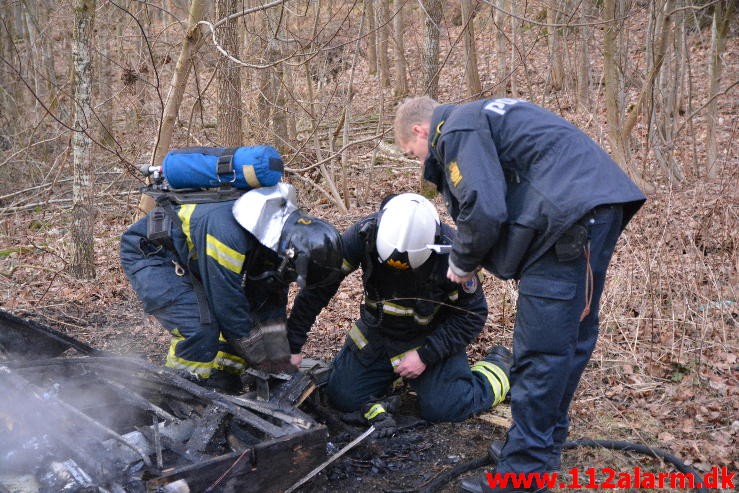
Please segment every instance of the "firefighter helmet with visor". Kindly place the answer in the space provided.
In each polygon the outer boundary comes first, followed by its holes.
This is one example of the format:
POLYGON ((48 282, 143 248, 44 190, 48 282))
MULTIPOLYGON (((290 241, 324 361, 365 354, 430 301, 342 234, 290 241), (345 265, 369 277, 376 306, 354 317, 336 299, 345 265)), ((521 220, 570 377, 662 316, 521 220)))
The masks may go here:
POLYGON ((381 209, 378 221, 378 227, 376 235, 376 246, 379 259, 382 263, 398 270, 416 269, 425 263, 431 255, 431 250, 427 245, 434 244, 439 233, 440 225, 440 219, 435 207, 429 200, 418 194, 412 193, 403 193, 390 198, 381 209))

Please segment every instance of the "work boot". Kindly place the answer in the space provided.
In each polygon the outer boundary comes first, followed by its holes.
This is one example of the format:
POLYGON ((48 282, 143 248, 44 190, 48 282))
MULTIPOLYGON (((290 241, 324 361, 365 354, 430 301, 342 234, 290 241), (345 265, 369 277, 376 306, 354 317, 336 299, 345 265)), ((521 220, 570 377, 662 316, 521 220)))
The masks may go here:
POLYGON ((477 372, 486 378, 492 389, 494 396, 492 403, 493 407, 509 399, 510 381, 510 374, 513 358, 511 352, 506 348, 502 346, 495 346, 489 350, 483 360, 479 361, 471 366, 471 371, 477 372))
MULTIPOLYGON (((510 383, 510 373, 513 362, 513 357, 512 352, 503 346, 495 346, 489 350, 489 351, 483 360, 494 364, 503 370, 510 383)), ((503 402, 510 402, 510 387, 503 400, 503 402)))
POLYGON ((510 350, 503 346, 495 346, 489 350, 489 351, 483 360, 494 364, 501 368, 505 373, 506 377, 510 378, 510 370, 513 363, 513 356, 510 350))
POLYGON ((493 464, 497 464, 499 461, 502 454, 502 449, 505 443, 501 441, 492 441, 488 447, 488 456, 493 464))

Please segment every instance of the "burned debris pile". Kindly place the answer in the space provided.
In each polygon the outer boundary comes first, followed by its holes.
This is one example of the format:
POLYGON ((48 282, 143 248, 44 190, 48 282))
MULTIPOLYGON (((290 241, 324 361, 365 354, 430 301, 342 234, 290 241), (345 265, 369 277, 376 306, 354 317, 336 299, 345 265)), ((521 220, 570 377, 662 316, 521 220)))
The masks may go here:
POLYGON ((0 492, 97 492, 282 491, 326 457, 327 429, 293 405, 301 395, 300 389, 274 396, 269 400, 222 394, 196 385, 166 368, 154 366, 142 360, 103 353, 45 326, 0 312, 0 492))

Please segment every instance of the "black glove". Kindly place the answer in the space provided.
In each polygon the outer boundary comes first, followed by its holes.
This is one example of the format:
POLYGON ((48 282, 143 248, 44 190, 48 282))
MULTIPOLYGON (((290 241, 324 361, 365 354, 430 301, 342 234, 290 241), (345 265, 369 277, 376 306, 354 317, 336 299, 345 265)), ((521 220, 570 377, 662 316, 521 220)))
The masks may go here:
MULTIPOLYGON (((370 425, 374 426, 376 431, 374 433, 375 437, 380 438, 391 437, 397 430, 397 425, 395 420, 391 414, 384 410, 381 411, 371 419, 367 419, 370 425)), ((366 412, 365 417, 368 416, 366 412)))
POLYGON ((397 424, 391 413, 397 406, 397 399, 391 398, 387 400, 370 402, 362 406, 361 410, 347 413, 342 416, 342 420, 350 424, 365 426, 371 425, 375 427, 374 437, 381 438, 392 436, 397 430, 397 424))
POLYGON ((279 373, 295 373, 298 368, 290 363, 290 353, 285 322, 275 322, 273 323, 265 323, 253 328, 249 336, 230 341, 235 350, 236 354, 242 357, 250 367, 272 374, 279 373))

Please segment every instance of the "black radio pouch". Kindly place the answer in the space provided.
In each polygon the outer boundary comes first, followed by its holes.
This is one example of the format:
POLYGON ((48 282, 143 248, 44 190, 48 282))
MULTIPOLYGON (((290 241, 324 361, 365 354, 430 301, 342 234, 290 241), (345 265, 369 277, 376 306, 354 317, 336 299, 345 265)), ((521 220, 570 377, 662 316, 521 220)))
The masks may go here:
POLYGON ((156 206, 149 214, 147 222, 147 238, 151 241, 160 245, 164 245, 171 240, 171 230, 172 222, 171 218, 163 206, 156 206))
POLYGON ((557 259, 561 262, 569 262, 577 259, 584 253, 584 248, 588 241, 588 229, 578 222, 571 227, 559 238, 555 244, 555 252, 557 259))

